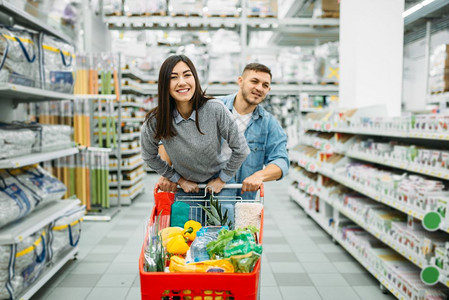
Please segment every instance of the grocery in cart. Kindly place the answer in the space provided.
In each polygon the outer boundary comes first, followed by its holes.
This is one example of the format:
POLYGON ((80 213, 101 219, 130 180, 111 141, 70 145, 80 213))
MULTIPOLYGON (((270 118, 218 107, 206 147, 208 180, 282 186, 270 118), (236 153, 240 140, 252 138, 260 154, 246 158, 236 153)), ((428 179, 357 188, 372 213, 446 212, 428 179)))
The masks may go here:
MULTIPOLYGON (((148 222, 147 230, 139 261, 139 265, 142 299, 185 300, 224 300, 257 299, 259 287, 261 264, 263 225, 263 204, 264 194, 262 185, 259 191, 260 197, 255 200, 244 200, 238 196, 223 196, 228 193, 221 193, 222 196, 206 193, 210 189, 204 185, 199 185, 203 192, 199 194, 177 194, 160 191, 157 184, 154 190, 155 205, 148 222)), ((227 184, 223 190, 242 189, 242 184, 227 184)))

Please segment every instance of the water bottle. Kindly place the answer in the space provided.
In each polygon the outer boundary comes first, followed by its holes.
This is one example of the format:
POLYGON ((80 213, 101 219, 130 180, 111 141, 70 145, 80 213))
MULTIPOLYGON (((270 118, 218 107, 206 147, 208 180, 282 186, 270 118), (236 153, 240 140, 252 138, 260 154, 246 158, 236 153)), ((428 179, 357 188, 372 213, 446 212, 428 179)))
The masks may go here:
POLYGON ((224 228, 228 226, 214 226, 212 227, 203 227, 198 231, 195 239, 192 243, 190 247, 190 251, 191 257, 194 262, 198 262, 208 260, 210 259, 209 255, 207 251, 207 245, 208 243, 217 239, 219 231, 224 228))

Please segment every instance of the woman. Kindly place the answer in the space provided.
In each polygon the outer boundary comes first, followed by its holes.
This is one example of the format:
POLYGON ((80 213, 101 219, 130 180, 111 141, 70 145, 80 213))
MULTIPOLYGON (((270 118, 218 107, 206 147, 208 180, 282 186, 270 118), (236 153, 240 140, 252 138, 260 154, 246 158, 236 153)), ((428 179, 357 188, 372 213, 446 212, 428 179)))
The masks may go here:
POLYGON ((239 134, 237 126, 232 115, 221 101, 206 97, 201 88, 195 67, 189 58, 183 55, 174 55, 166 59, 160 69, 158 82, 158 106, 148 113, 141 130, 142 158, 154 171, 181 186, 182 190, 187 193, 199 192, 198 183, 205 183, 213 189, 214 193, 219 193, 226 182, 230 181, 250 151, 243 135, 239 134), (232 151, 231 157, 227 160, 221 155, 221 144, 222 138, 227 141, 232 151), (158 155, 158 147, 161 142, 171 160, 171 166, 158 155))

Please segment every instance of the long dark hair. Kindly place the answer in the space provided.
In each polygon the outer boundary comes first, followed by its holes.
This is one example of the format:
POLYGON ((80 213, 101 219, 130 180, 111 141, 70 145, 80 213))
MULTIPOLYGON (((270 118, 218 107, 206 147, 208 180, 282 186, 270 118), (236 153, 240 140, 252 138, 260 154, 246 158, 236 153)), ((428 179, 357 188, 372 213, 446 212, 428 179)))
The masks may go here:
POLYGON ((173 55, 166 59, 161 66, 158 81, 158 106, 154 108, 146 114, 145 123, 154 117, 156 118, 155 139, 159 139, 168 138, 176 136, 176 132, 173 125, 173 119, 174 117, 173 112, 176 107, 175 101, 170 94, 170 86, 171 74, 175 66, 180 62, 185 62, 193 74, 195 81, 195 90, 191 101, 193 101, 193 109, 195 110, 196 118, 196 127, 201 134, 204 134, 199 127, 199 123, 198 110, 212 97, 207 97, 201 88, 196 69, 191 60, 186 55, 173 55))

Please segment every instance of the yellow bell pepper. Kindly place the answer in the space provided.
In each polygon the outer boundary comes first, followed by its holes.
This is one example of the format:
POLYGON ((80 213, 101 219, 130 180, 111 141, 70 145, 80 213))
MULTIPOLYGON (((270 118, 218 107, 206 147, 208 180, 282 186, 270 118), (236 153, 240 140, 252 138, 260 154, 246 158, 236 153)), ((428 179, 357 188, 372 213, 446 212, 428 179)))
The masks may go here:
POLYGON ((192 242, 195 240, 196 236, 198 230, 202 228, 201 224, 199 222, 192 220, 188 220, 184 225, 184 229, 183 234, 188 240, 192 242))
POLYGON ((180 234, 183 232, 183 228, 179 227, 166 227, 159 232, 162 239, 162 243, 164 247, 167 247, 167 243, 175 236, 180 234))
POLYGON ((170 261, 169 268, 170 272, 191 272, 202 273, 210 271, 214 268, 221 269, 225 273, 233 273, 234 269, 233 265, 227 259, 215 260, 210 260, 199 262, 186 264, 186 260, 177 256, 171 256, 170 261))
POLYGON ((178 234, 173 237, 168 241, 167 246, 166 248, 168 253, 181 255, 185 255, 189 249, 190 248, 182 234, 178 234))

